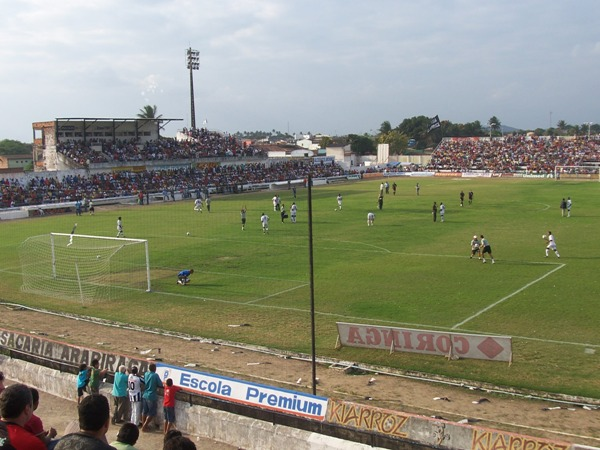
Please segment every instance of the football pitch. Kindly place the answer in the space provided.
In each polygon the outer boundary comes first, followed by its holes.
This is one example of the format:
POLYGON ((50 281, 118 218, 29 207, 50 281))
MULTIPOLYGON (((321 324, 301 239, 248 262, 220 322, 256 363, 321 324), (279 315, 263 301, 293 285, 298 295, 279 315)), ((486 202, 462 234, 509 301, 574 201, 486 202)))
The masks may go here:
MULTIPOLYGON (((541 179, 390 178, 398 184, 397 193, 384 195, 383 210, 376 209, 381 179, 313 187, 312 193, 314 293, 317 355, 523 389, 600 399, 600 332, 600 241, 597 236, 600 213, 599 183, 595 182, 556 181, 541 179), (513 364, 491 362, 352 348, 335 349, 338 321, 432 330, 509 336, 513 338, 513 364), (482 233, 490 242, 496 263, 470 259, 470 239, 482 233), (554 233, 561 258, 551 253, 545 258, 543 234, 554 233), (433 202, 446 204, 445 222, 433 222, 431 211, 433 202), (572 217, 561 217, 560 200, 569 196, 573 199, 572 217), (474 204, 459 205, 459 191, 474 191, 474 204), (374 226, 367 228, 367 212, 376 214, 374 226), (336 210, 338 193, 343 196, 343 210, 336 210), (415 182, 420 182, 420 196, 415 195, 415 182)), ((193 200, 136 205, 98 207, 95 216, 56 215, 26 220, 0 222, 1 240, 0 278, 1 298, 5 302, 135 324, 141 326, 310 354, 311 345, 310 306, 311 299, 307 189, 301 188, 294 199, 290 190, 270 191, 213 197, 210 211, 194 212, 193 200), (114 299, 85 303, 22 292, 23 277, 18 248, 27 237, 55 232, 68 233, 76 221, 78 234, 115 237, 117 217, 122 215, 125 237, 149 240, 152 292, 123 288, 114 299), (298 206, 298 223, 282 222, 278 211, 273 211, 272 196, 278 193, 288 212, 293 200, 298 206), (176 285, 178 271, 194 268, 189 286, 176 285), (270 215, 269 234, 261 232, 260 214, 270 215), (240 208, 248 208, 246 230, 241 229, 240 208)))

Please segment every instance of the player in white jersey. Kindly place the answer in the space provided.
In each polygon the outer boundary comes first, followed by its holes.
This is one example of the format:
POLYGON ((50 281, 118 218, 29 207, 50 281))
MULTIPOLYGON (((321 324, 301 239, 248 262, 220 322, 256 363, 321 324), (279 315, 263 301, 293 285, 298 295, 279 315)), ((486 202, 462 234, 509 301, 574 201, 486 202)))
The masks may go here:
POLYGON ((373 212, 369 212, 367 216, 367 224, 368 226, 372 226, 374 225, 375 215, 373 212))
POLYGON ((135 366, 133 366, 130 373, 128 377, 128 392, 131 408, 131 423, 139 426, 141 423, 142 389, 143 379, 138 376, 138 368, 135 366))
POLYGON ((269 216, 267 216, 264 212, 261 216, 260 221, 261 219, 262 229, 264 234, 268 234, 269 230, 269 216))
POLYGON ((569 196, 566 202, 567 208, 567 217, 570 217, 572 204, 572 201, 570 197, 569 196))
POLYGON ((439 215, 440 213, 441 222, 444 222, 445 218, 445 205, 441 201, 439 208, 439 215))
POLYGON ((197 198, 194 202, 194 211, 197 211, 202 213, 202 200, 201 198, 197 198))
POLYGON ((553 235, 551 231, 548 231, 548 235, 546 236, 546 240, 548 243, 545 250, 545 257, 547 258, 549 254, 550 249, 554 251, 555 255, 560 259, 560 255, 557 249, 556 243, 553 235))
POLYGON ((343 201, 342 197, 341 192, 339 195, 338 193, 337 199, 338 209, 341 210, 342 208, 342 199, 343 201))
POLYGON ((471 241, 470 246, 471 244, 471 253, 470 258, 473 258, 473 256, 478 255, 479 259, 481 259, 480 248, 480 243, 478 239, 477 235, 474 235, 472 240, 471 241))
POLYGON ((293 202, 290 208, 290 215, 291 221, 292 223, 296 223, 297 209, 297 205, 293 202))

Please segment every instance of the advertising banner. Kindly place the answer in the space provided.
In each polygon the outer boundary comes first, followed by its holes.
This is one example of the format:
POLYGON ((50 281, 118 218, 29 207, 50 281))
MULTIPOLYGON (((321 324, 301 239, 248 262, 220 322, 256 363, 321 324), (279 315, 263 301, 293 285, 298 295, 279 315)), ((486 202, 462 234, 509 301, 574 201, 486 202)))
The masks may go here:
POLYGON ((291 414, 315 420, 323 421, 327 412, 328 399, 300 392, 288 390, 217 375, 182 368, 161 363, 157 363, 157 373, 163 382, 169 378, 173 379, 173 384, 203 396, 207 396, 235 403, 243 404, 287 414, 291 414))
POLYGON ((512 341, 510 337, 432 331, 356 324, 337 322, 340 345, 345 346, 378 349, 386 349, 390 351, 407 352, 465 358, 512 362, 512 341))

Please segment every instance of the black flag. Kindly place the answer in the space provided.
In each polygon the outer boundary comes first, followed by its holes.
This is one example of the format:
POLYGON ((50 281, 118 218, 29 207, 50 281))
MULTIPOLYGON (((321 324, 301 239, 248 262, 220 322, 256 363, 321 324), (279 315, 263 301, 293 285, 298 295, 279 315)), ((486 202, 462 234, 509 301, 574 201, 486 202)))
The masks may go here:
POLYGON ((434 116, 436 117, 430 118, 430 124, 428 128, 428 133, 435 129, 440 127, 441 125, 438 115, 434 116))

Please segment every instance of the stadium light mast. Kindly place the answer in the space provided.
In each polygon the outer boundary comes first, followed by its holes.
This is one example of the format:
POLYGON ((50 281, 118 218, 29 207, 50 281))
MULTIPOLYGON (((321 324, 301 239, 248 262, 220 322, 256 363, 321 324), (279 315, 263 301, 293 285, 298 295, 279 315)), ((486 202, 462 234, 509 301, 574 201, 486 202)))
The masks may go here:
POLYGON ((584 124, 588 125, 588 140, 590 139, 591 131, 591 125, 595 124, 593 123, 595 122, 585 122, 584 124))
POLYGON ((191 115, 191 128, 194 129, 196 128, 195 115, 194 92, 193 83, 193 71, 199 69, 199 51, 191 48, 188 48, 186 52, 187 58, 187 68, 189 69, 190 83, 190 93, 191 115))

